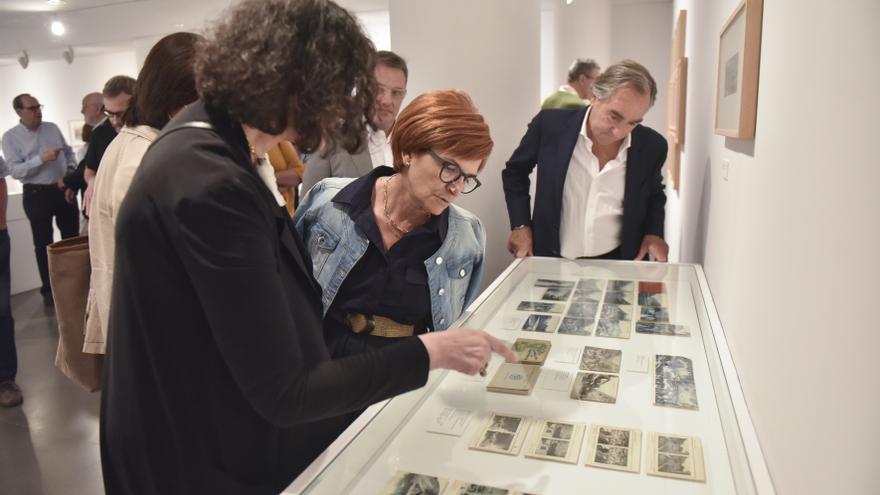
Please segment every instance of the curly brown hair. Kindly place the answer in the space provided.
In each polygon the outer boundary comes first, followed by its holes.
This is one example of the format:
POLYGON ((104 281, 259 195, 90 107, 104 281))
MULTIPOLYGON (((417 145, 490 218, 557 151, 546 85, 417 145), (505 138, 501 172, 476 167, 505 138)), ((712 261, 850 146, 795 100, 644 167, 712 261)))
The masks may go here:
POLYGON ((202 99, 209 105, 224 109, 232 118, 275 136, 291 126, 298 136, 296 144, 301 151, 311 152, 324 142, 329 150, 337 143, 352 153, 360 147, 366 132, 364 116, 371 113, 376 87, 373 72, 375 49, 352 14, 329 0, 245 0, 230 9, 210 32, 196 59, 196 85, 202 99))

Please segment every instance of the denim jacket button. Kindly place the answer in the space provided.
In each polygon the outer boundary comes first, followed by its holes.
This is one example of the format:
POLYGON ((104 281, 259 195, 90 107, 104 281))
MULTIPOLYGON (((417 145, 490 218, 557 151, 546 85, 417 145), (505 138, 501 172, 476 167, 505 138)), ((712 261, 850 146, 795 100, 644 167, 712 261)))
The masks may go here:
POLYGON ((464 278, 466 275, 466 270, 463 268, 462 268, 459 273, 460 277, 464 278))
POLYGON ((445 318, 441 318, 438 323, 441 325, 444 325, 445 323, 445 318))
POLYGON ((443 258, 438 256, 435 260, 435 264, 440 265, 443 263, 443 258))
POLYGON ((443 296, 445 294, 445 290, 444 288, 440 288, 437 293, 438 293, 439 296, 443 296))

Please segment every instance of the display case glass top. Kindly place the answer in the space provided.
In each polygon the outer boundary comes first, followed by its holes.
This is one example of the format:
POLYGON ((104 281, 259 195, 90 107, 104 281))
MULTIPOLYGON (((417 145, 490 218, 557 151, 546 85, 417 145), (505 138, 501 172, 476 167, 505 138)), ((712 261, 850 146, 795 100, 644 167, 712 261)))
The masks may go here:
POLYGON ((699 265, 537 258, 516 260, 469 308, 456 325, 483 329, 515 347, 524 361, 511 367, 495 355, 484 377, 445 371, 432 371, 427 386, 388 401, 363 427, 349 433, 352 441, 328 454, 334 459, 318 473, 309 474, 302 494, 456 493, 513 494, 622 493, 729 494, 773 493, 757 484, 751 468, 762 461, 759 450, 743 439, 743 427, 752 428, 736 405, 739 385, 724 359, 730 357, 699 265))

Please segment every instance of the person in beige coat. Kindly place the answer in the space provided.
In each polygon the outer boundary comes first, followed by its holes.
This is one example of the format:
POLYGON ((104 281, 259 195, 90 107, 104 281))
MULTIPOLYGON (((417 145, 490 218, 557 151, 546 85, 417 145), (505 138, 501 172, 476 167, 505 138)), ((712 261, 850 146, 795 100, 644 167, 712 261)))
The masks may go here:
POLYGON ((105 151, 95 181, 95 188, 89 209, 89 246, 92 271, 86 313, 84 352, 101 354, 105 353, 110 310, 115 248, 114 235, 117 212, 146 151, 172 117, 185 106, 198 98, 194 80, 193 67, 196 43, 203 37, 190 33, 174 33, 163 38, 151 49, 137 80, 133 102, 125 116, 125 125, 105 151))

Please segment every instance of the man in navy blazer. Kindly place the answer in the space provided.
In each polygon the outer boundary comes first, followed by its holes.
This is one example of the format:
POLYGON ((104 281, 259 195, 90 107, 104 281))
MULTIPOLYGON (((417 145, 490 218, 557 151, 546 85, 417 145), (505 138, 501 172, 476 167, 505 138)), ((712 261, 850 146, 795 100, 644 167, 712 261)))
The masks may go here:
POLYGON ((643 259, 650 254, 655 261, 667 261, 668 246, 663 239, 666 200, 661 171, 667 155, 667 143, 661 135, 640 123, 656 99, 656 84, 646 68, 633 61, 625 60, 608 68, 595 82, 590 108, 542 110, 531 122, 525 135, 502 171, 503 184, 512 231, 507 248, 516 257, 534 255, 572 258, 643 259), (534 211, 530 207, 530 173, 538 166, 534 211))

